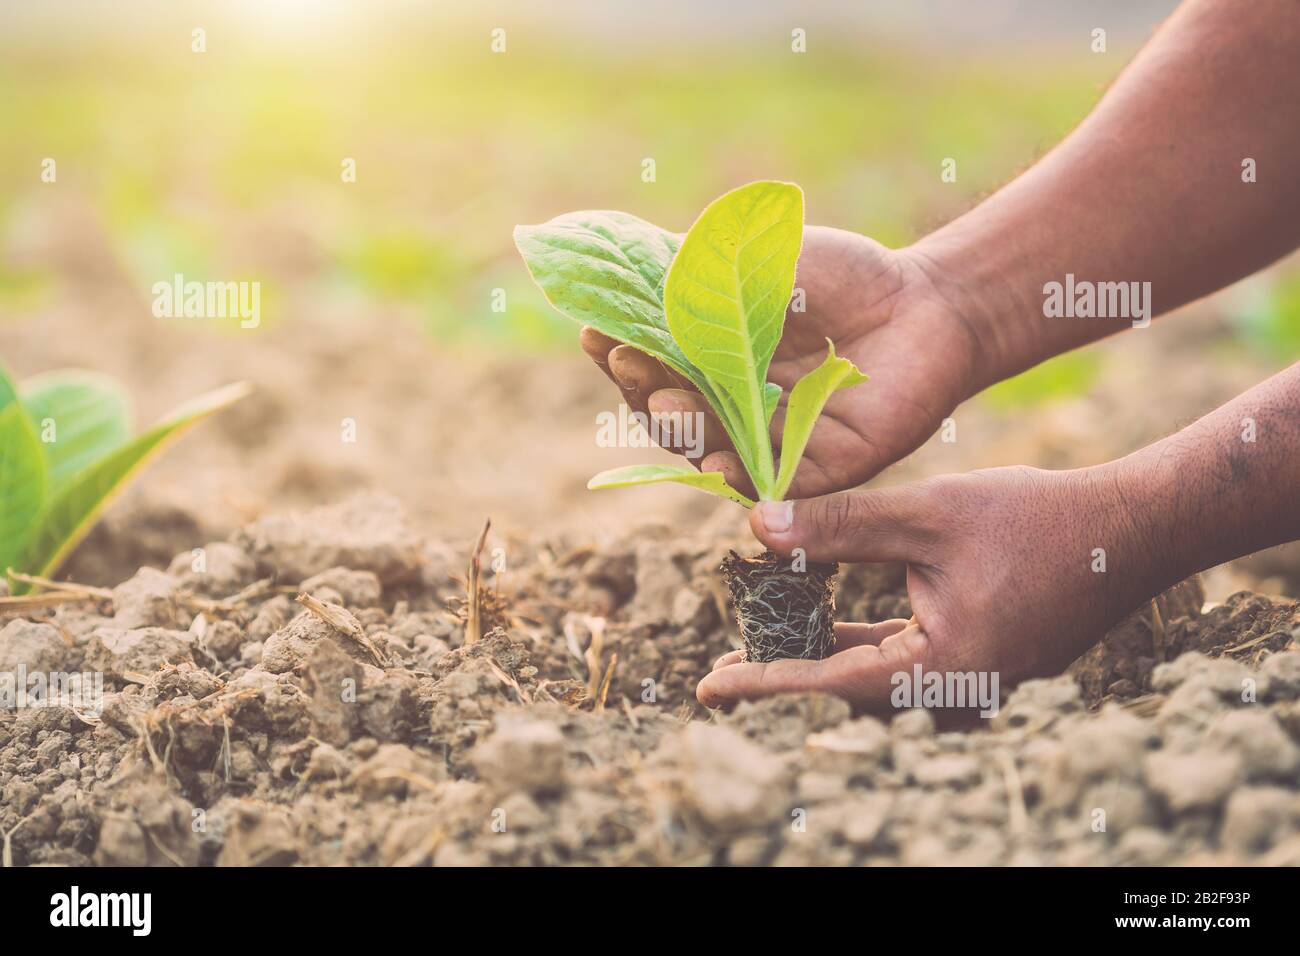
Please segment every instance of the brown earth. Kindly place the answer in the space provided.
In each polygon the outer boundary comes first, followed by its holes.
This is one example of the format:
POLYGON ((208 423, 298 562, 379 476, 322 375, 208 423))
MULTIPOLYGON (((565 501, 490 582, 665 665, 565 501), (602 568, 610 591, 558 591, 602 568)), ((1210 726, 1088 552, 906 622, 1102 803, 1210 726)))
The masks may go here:
MULTIPOLYGON (((728 546, 752 547, 715 530, 688 538, 661 530, 606 544, 581 535, 515 542, 486 551, 481 640, 465 646, 464 548, 423 539, 392 500, 364 496, 330 508, 258 520, 223 542, 181 552, 165 571, 146 567, 111 590, 0 617, 0 670, 101 671, 106 675, 102 714, 51 706, 0 713, 0 826, 6 864, 422 864, 427 863, 1300 864, 1300 605, 1244 592, 1202 614, 1196 581, 1121 626, 1062 678, 1024 683, 993 718, 969 730, 939 731, 928 711, 906 710, 885 723, 821 696, 786 696, 712 715, 692 702, 695 682, 734 639, 716 568, 728 546)), ((901 568, 845 567, 840 585, 840 617, 863 620, 909 614, 901 568)))

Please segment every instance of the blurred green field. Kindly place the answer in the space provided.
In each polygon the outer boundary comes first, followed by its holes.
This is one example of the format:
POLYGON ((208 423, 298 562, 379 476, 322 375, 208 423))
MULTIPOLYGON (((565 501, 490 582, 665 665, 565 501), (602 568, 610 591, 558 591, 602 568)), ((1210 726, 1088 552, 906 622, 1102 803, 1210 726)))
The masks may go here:
MULTIPOLYGON (((538 33, 517 40, 506 55, 492 55, 486 43, 437 45, 428 35, 395 36, 382 48, 233 48, 215 37, 207 54, 191 54, 185 34, 146 42, 118 39, 70 52, 16 44, 0 58, 0 118, 11 140, 0 156, 0 250, 25 249, 25 235, 55 189, 83 206, 114 266, 143 290, 175 273, 261 280, 265 321, 275 322, 323 296, 410 311, 440 344, 515 349, 571 348, 573 329, 544 305, 512 251, 511 227, 582 207, 620 208, 682 230, 707 200, 739 183, 764 176, 798 181, 808 194, 810 220, 869 233, 889 245, 905 243, 968 207, 1031 162, 1084 116, 1128 56, 1091 57, 1086 50, 913 51, 882 46, 819 48, 816 55, 792 55, 782 39, 762 48, 751 39, 728 46, 623 49, 538 33), (39 182, 44 157, 58 160, 58 187, 39 182), (339 176, 345 156, 357 160, 357 183, 345 185, 339 176), (958 160, 957 183, 939 181, 944 157, 958 160), (491 310, 495 288, 506 290, 506 311, 491 310), (655 161, 655 182, 641 181, 645 158, 655 161)), ((1300 278, 1269 283, 1237 317, 1241 329, 1229 347, 1300 356, 1300 278)), ((31 314, 70 292, 67 259, 0 251, 0 315, 31 314)), ((1066 356, 1000 388, 994 402, 1010 408, 1086 390, 1097 360, 1066 356)))

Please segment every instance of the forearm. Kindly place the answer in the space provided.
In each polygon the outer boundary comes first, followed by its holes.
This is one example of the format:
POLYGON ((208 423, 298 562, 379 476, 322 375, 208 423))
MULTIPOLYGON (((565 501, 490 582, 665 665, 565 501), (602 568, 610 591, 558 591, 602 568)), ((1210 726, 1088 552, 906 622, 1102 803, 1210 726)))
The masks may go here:
POLYGON ((1300 366, 1299 362, 1175 434, 1115 462, 1092 469, 1095 489, 1107 500, 1109 532, 1129 568, 1111 568, 1139 580, 1146 593, 1154 593, 1196 572, 1274 545, 1300 539, 1300 366))
POLYGON ((1300 178, 1292 174, 1300 147, 1300 0, 1189 0, 1165 24, 1119 78, 1091 115, 1042 161, 978 207, 906 250, 964 311, 981 344, 983 367, 977 389, 1067 350, 1129 327, 1134 316, 1071 318, 1044 316, 1045 285, 1054 282, 1149 282, 1152 315, 1165 312, 1225 286, 1275 260, 1300 244, 1300 178), (1243 160, 1253 160, 1258 181, 1243 182, 1243 160))

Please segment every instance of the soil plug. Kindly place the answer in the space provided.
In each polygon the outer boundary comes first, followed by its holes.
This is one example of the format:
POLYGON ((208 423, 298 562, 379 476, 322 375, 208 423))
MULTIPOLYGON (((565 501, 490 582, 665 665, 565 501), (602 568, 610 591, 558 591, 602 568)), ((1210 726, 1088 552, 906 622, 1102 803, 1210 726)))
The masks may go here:
POLYGON ((834 579, 838 572, 838 564, 814 563, 804 567, 802 561, 782 558, 769 550, 755 557, 742 557, 732 550, 720 567, 729 592, 748 661, 761 662, 792 658, 819 660, 831 655, 834 645, 834 579))
MULTIPOLYGON (((570 213, 540 225, 516 227, 514 239, 535 281, 556 310, 607 336, 652 356, 695 388, 715 412, 761 501, 784 501, 819 416, 831 394, 868 380, 849 360, 838 355, 829 339, 826 360, 799 379, 788 392, 766 379, 792 296, 803 231, 803 194, 797 184, 761 181, 735 189, 710 203, 684 237, 624 213, 600 211, 570 213), (774 452, 770 425, 778 405, 785 411, 779 458, 774 452)), ((789 560, 769 553, 746 559, 731 553, 723 567, 749 658, 758 662, 787 657, 821 659, 833 650, 833 565, 813 565, 797 571, 789 560)), ((675 465, 640 465, 604 471, 587 482, 592 490, 661 482, 683 483, 750 508, 756 503, 718 474, 675 465)))

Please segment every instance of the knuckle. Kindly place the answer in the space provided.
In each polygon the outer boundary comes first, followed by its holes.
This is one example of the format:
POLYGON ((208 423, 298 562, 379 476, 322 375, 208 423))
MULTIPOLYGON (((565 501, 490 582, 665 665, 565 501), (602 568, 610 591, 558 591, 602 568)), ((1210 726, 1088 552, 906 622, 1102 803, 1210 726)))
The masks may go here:
POLYGON ((921 486, 932 505, 932 510, 937 513, 946 512, 953 514, 959 514, 971 510, 979 510, 986 501, 987 482, 978 471, 968 473, 944 475, 935 477, 923 482, 921 486))
POLYGON ((823 533, 834 539, 842 539, 854 536, 861 526, 860 517, 860 505, 856 496, 844 492, 821 499, 817 516, 817 522, 823 533))

